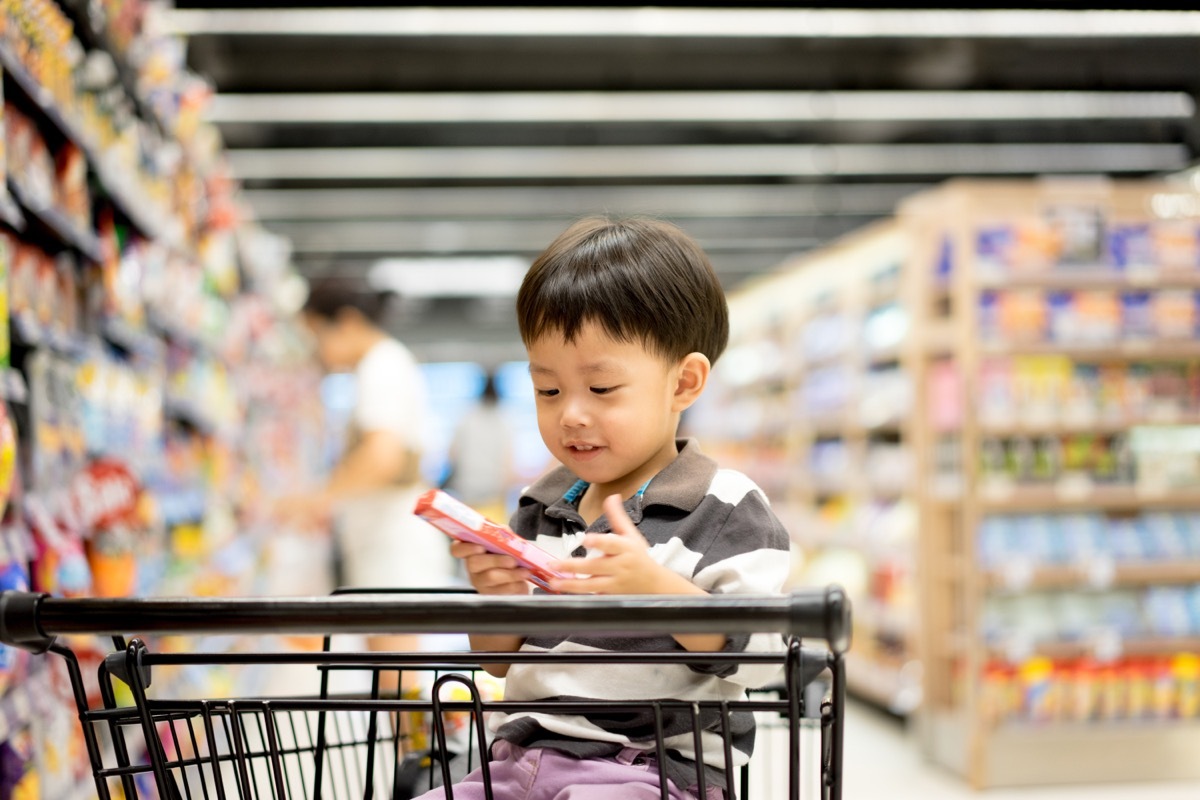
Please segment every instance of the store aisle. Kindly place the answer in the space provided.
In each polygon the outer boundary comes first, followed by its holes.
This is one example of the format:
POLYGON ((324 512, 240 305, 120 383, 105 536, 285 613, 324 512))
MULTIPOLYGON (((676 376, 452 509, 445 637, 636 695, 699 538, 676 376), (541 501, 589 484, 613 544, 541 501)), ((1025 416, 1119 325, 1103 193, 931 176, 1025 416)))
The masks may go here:
POLYGON ((847 744, 844 800, 904 800, 909 797, 924 800, 957 800, 962 797, 983 800, 1103 800, 1135 797, 1139 800, 1194 800, 1200 796, 1200 783, 1176 782, 1153 784, 1128 784, 994 790, 974 792, 957 777, 933 765, 928 764, 919 756, 916 743, 907 733, 902 723, 864 705, 851 701, 847 709, 847 744))

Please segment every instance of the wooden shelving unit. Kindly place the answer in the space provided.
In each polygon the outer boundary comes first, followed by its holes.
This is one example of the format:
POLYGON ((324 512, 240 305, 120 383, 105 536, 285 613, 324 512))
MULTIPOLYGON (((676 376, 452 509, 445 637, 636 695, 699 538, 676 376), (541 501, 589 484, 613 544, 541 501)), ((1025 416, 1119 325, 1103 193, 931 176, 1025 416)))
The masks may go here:
POLYGON ((1053 519, 1070 514, 1125 521, 1153 512, 1191 514, 1200 509, 1200 485, 1166 483, 1143 479, 1108 480, 1067 472, 1049 481, 999 480, 980 464, 983 443, 1019 439, 1125 436, 1139 426, 1196 425, 1200 407, 1072 417, 1058 407, 1059 418, 995 418, 984 414, 985 371, 996 358, 1056 357, 1069 360, 1073 369, 1128 369, 1130 365, 1177 365, 1194 370, 1200 358, 1196 337, 1149 337, 1083 341, 1026 334, 1009 341, 984 328, 984 295, 1015 291, 1060 295, 1076 292, 1117 295, 1125 311, 1125 292, 1195 291, 1200 284, 1200 260, 1190 270, 1148 262, 1112 264, 1109 234, 1141 224, 1200 227, 1195 221, 1156 219, 1150 211, 1153 195, 1179 189, 1149 182, 1086 183, 959 181, 910 199, 897 211, 912 243, 906 273, 924 309, 934 309, 923 329, 941 338, 915 346, 923 355, 915 366, 917 401, 912 433, 920 490, 918 577, 921 593, 919 647, 925 693, 918 720, 922 746, 928 758, 964 775, 974 787, 1200 777, 1200 764, 1180 755, 1200 748, 1200 727, 1194 719, 1144 719, 1067 721, 1065 716, 1024 721, 1023 710, 999 724, 989 714, 985 672, 1009 669, 1016 692, 1046 688, 1021 671, 1033 658, 1054 666, 1053 680, 1071 686, 1067 668, 1085 658, 1119 665, 1200 652, 1200 640, 1194 635, 1167 637, 1147 633, 1120 637, 1098 623, 1099 638, 1026 642, 1015 650, 984 641, 983 618, 992 604, 1014 597, 1089 597, 1200 585, 1200 564, 1193 557, 1165 560, 1095 562, 1053 567, 1027 552, 1012 570, 983 566, 978 537, 984 522, 995 517, 1053 519), (1023 272, 1019 259, 998 273, 992 251, 984 263, 984 232, 1030 224, 1052 232, 1056 213, 1099 226, 1102 245, 1094 263, 1060 257, 1023 272), (947 406, 934 379, 950 370, 958 384, 952 425, 930 410, 947 406), (945 455, 955 454, 955 479, 947 480, 945 455))
POLYGON ((910 713, 920 700, 920 670, 915 661, 916 619, 912 576, 916 529, 903 523, 903 508, 916 508, 913 481, 896 481, 891 470, 883 469, 885 480, 871 474, 870 461, 880 448, 906 448, 911 410, 903 383, 915 354, 902 330, 912 323, 900 317, 888 323, 898 327, 891 336, 876 334, 873 344, 865 333, 872 317, 893 308, 906 315, 905 282, 900 272, 905 252, 904 233, 895 222, 885 222, 845 238, 830 250, 786 264, 778 274, 730 297, 733 329, 730 350, 718 365, 713 391, 691 428, 722 463, 744 470, 767 491, 775 509, 793 534, 795 559, 792 582, 796 586, 830 579, 845 582, 855 602, 855 644, 848 662, 848 688, 857 695, 899 714, 910 713), (843 467, 823 474, 815 470, 821 449, 840 450, 843 467), (870 382, 885 372, 894 383, 886 396, 870 382), (886 512, 895 515, 894 539, 880 536, 886 512), (751 375, 740 374, 748 362, 763 368, 751 375), (818 396, 827 390, 844 396, 845 402, 818 396), (879 398, 874 404, 862 401, 868 394, 879 398), (851 574, 839 573, 852 561, 851 574))
MULTIPOLYGON (((1114 469, 1116 439, 1131 440, 1134 431, 1200 426, 1200 246, 1189 264, 1154 259, 1166 244, 1200 240, 1200 220, 1155 218, 1153 196, 1186 190, 1151 182, 956 181, 906 200, 895 217, 795 261, 731 297, 732 347, 714 373, 714 389, 689 424, 721 461, 746 471, 765 488, 795 540, 794 584, 845 581, 855 604, 855 641, 846 666, 850 691, 897 713, 913 712, 926 757, 963 775, 975 787, 1089 781, 1200 777, 1200 763, 1185 754, 1200 752, 1200 718, 1121 718, 1121 710, 1053 715, 1022 706, 996 716, 989 684, 1001 673, 1028 706, 1048 674, 1068 692, 1080 663, 1102 664, 1110 673, 1174 664, 1173 658, 1200 656, 1200 630, 1165 637, 1149 629, 1118 636, 1116 627, 1099 621, 1082 636, 1036 637, 1019 630, 995 641, 996 604, 1074 600, 1117 598, 1145 604, 1148 592, 1200 591, 1200 532, 1187 555, 1134 558, 1117 549, 1070 561, 1022 551, 1011 568, 986 563, 980 544, 984 523, 1003 517, 1014 525, 1082 519, 1105 528, 1157 516, 1172 519, 1200 516, 1200 474, 1192 481, 1142 468, 1142 454, 1114 469), (1036 404, 1022 396, 1015 413, 998 414, 992 404, 996 366, 1052 362, 1068 368, 1073 396, 1036 404), (1047 314, 1093 314, 1074 323, 1102 324, 1074 336, 1069 325, 1036 320, 1045 330, 1008 318, 998 336, 994 304, 1014 292, 1046 299, 1047 314), (1018 469, 1007 479, 982 455, 998 442, 1011 454, 1017 440, 1059 442, 1049 475, 1018 469), (1195 297, 1193 335, 1154 318, 1155 335, 1126 322, 1138 294, 1167 297, 1178 315, 1181 297, 1195 297), (1181 398, 1144 398, 1158 388, 1126 388, 1116 411, 1107 379, 1176 370, 1190 371, 1181 398), (893 305, 902 312, 903 337, 884 343, 866 341, 871 313, 893 305), (882 536, 863 518, 908 507, 912 515, 912 535, 882 536), (884 369, 904 378, 911 399, 890 406, 874 377, 884 369), (871 446, 904 446, 906 459, 871 471, 871 446), (1109 465, 1073 466, 1080 442, 1096 441, 1109 465), (834 339, 843 318, 845 342, 812 352, 812 337, 834 339), (1079 393, 1099 385, 1092 409, 1081 409, 1079 393), (997 253, 996 237, 1024 224, 1023 228, 997 253), (1043 247, 1056 242, 1032 267, 1028 248, 1043 247), (1129 236, 1123 262, 1115 255, 1118 235, 1129 236), (1091 257, 1086 254, 1089 225, 1099 237, 1091 257), (821 471, 822 457, 841 468, 821 471)), ((1033 616, 1052 620, 1055 606, 1037 606, 1033 616)))

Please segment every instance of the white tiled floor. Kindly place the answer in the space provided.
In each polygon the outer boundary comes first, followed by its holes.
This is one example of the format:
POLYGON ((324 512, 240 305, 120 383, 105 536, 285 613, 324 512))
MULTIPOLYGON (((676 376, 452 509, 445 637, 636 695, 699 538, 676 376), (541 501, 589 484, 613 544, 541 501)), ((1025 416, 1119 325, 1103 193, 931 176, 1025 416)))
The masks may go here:
POLYGON ((920 755, 915 740, 908 735, 902 723, 852 701, 847 709, 845 780, 844 800, 903 800, 908 797, 926 800, 956 800, 962 798, 981 800, 1145 800, 1200 800, 1200 783, 1181 783, 1131 784, 995 790, 980 793, 974 792, 960 779, 948 772, 926 763, 920 755))

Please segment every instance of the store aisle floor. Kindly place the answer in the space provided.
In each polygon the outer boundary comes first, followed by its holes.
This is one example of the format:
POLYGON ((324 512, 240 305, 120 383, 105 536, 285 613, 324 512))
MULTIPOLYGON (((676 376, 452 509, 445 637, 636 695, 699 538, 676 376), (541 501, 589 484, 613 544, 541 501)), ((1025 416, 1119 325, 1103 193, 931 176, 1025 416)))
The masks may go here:
POLYGON ((1146 784, 1116 784, 1063 787, 1010 789, 975 792, 953 774, 926 763, 918 753, 916 742, 908 735, 902 723, 876 710, 852 701, 847 706, 847 737, 844 800, 903 800, 910 798, 926 800, 1069 800, 1110 800, 1133 798, 1140 800, 1194 800, 1200 796, 1200 782, 1169 782, 1146 784))

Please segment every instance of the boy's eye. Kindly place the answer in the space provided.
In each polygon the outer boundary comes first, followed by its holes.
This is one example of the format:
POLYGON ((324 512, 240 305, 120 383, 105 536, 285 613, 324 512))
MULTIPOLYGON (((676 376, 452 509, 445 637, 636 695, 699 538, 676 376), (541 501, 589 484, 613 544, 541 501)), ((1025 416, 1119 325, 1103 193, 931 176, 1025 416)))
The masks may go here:
POLYGON ((552 397, 557 395, 559 390, 555 389, 537 389, 536 392, 538 396, 543 397, 552 397))
POLYGON ((592 393, 600 395, 606 394, 614 390, 617 387, 590 387, 592 392, 592 393))

